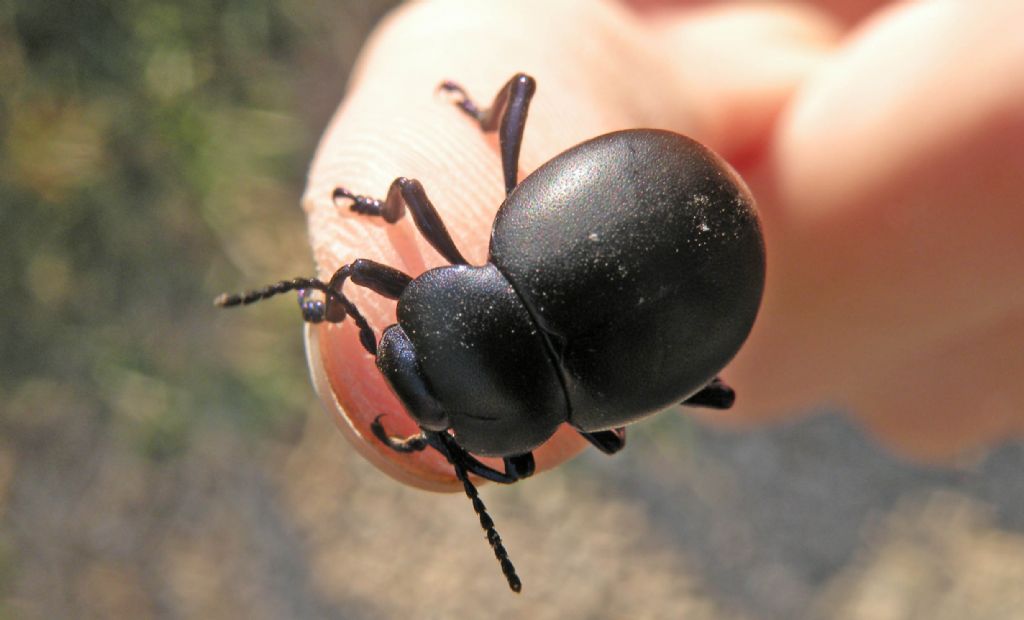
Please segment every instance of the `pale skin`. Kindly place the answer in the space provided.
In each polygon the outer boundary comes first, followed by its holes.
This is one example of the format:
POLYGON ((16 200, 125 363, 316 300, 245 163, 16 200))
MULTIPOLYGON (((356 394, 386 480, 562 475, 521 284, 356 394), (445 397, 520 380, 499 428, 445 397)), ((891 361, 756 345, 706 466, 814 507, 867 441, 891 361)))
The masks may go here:
MULTIPOLYGON (((511 75, 521 70, 535 77, 538 85, 521 149, 520 178, 564 149, 603 132, 632 127, 664 127, 693 137, 727 157, 746 179, 759 202, 767 243, 768 273, 764 304, 748 343, 723 374, 739 395, 734 410, 693 413, 709 423, 746 427, 829 407, 845 410, 882 443, 908 458, 940 462, 1024 435, 1024 78, 1024 4, 1013 0, 924 2, 875 6, 873 2, 807 4, 737 3, 644 3, 644 11, 615 2, 573 0, 558 2, 434 2, 408 5, 382 24, 365 49, 346 96, 315 157, 304 202, 321 277, 356 258, 372 258, 414 275, 444 262, 406 220, 394 227, 331 204, 335 185, 382 198, 395 176, 419 178, 469 262, 484 263, 492 218, 504 195, 496 139, 481 131, 434 89, 444 79, 457 80, 484 106, 511 75)), ((315 328, 328 357, 311 360, 326 374, 349 420, 360 428, 380 412, 395 430, 413 432, 348 323, 315 328)), ((345 289, 378 332, 394 321, 394 303, 352 285, 345 289)), ((440 488, 451 480, 442 462, 421 460, 393 475, 420 486, 440 488)), ((564 432, 537 453, 539 469, 553 467, 585 446, 572 432, 564 432)))

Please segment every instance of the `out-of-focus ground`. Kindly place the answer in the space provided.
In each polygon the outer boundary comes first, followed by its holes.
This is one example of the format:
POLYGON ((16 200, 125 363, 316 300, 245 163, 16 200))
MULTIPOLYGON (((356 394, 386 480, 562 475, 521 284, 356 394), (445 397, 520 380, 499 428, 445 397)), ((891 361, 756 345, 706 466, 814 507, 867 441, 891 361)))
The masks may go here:
POLYGON ((363 38, 391 2, 280 1, 55 2, 23 0, 0 5, 0 557, 0 618, 519 618, 1024 618, 1024 446, 1006 446, 983 458, 943 470, 913 467, 876 448, 838 414, 742 435, 712 432, 671 413, 632 428, 628 450, 612 459, 591 453, 523 484, 482 491, 526 586, 519 597, 508 592, 465 497, 418 492, 393 483, 356 456, 318 408, 306 378, 297 317, 291 304, 268 304, 257 312, 217 313, 209 301, 227 282, 260 282, 312 270, 298 198, 317 136, 343 92, 345 78, 363 38))

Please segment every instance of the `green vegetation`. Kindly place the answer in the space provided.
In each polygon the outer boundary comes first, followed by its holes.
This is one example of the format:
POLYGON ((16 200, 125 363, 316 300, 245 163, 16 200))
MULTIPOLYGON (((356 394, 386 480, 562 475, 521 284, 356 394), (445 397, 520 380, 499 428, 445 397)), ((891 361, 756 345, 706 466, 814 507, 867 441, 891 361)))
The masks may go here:
POLYGON ((271 304, 254 314, 217 312, 209 302, 219 290, 312 270, 299 201, 305 170, 321 127, 343 90, 345 73, 368 28, 386 7, 376 2, 343 7, 326 1, 23 1, 0 3, 0 292, 0 399, 0 433, 20 443, 31 435, 41 439, 67 425, 129 441, 151 458, 163 459, 181 453, 200 419, 261 433, 284 434, 310 401, 294 307, 271 304))

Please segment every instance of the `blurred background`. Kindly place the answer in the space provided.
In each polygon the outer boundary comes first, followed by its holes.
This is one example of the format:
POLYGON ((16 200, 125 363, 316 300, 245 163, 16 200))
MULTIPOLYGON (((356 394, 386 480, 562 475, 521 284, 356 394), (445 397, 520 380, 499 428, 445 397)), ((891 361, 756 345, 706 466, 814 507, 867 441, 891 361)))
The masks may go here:
POLYGON ((359 458, 320 410, 308 382, 294 307, 270 303, 257 313, 216 312, 212 297, 233 282, 259 283, 312 270, 299 198, 317 137, 342 95, 348 72, 366 35, 395 2, 304 0, 0 1, 0 494, 0 618, 436 618, 463 617, 610 618, 1021 618, 1024 609, 1024 448, 1012 445, 946 470, 915 467, 879 450, 837 413, 745 435, 721 434, 668 414, 631 429, 630 448, 613 460, 591 453, 525 484, 482 491, 526 586, 521 596, 509 594, 465 497, 418 492, 392 482, 359 458))

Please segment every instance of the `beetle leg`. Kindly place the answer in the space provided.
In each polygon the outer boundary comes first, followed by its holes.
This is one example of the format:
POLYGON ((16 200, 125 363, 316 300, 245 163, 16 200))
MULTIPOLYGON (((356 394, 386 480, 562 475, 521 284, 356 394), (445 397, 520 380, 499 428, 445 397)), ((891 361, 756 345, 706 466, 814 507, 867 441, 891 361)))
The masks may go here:
POLYGON ((354 284, 368 288, 380 295, 393 300, 398 299, 412 280, 410 276, 396 269, 369 259, 358 259, 339 268, 332 277, 329 287, 340 292, 346 279, 350 279, 354 284))
POLYGON ((729 409, 735 403, 735 394, 734 390, 724 383, 719 377, 716 377, 702 389, 691 396, 682 403, 684 405, 717 409, 729 409))
MULTIPOLYGON (((457 457, 468 472, 477 476, 496 483, 503 484, 512 484, 527 476, 521 476, 519 471, 514 468, 510 468, 507 460, 505 464, 506 471, 502 472, 485 464, 478 460, 467 452, 462 451, 461 455, 457 457)), ((528 473, 533 473, 531 468, 528 473)))
POLYGON ((377 439, 396 452, 405 453, 422 451, 431 445, 426 434, 423 432, 403 438, 392 436, 387 433, 380 421, 383 414, 376 417, 370 426, 372 432, 377 439))
POLYGON ((535 460, 531 451, 526 453, 504 458, 504 466, 507 472, 511 472, 518 480, 532 476, 535 471, 535 460))
POLYGON ((456 439, 446 432, 423 430, 420 433, 403 438, 389 435, 380 421, 384 414, 376 416, 370 427, 375 437, 391 449, 401 453, 418 452, 432 446, 454 464, 456 462, 468 472, 496 483, 510 484, 531 476, 535 471, 535 462, 532 452, 503 458, 505 471, 499 471, 481 462, 456 443, 456 439))
POLYGON ((426 240, 447 260, 453 264, 468 264, 455 245, 442 220, 418 180, 399 177, 392 182, 384 201, 363 195, 356 195, 344 188, 339 187, 334 190, 332 197, 336 205, 340 199, 348 199, 352 201, 350 209, 361 214, 381 217, 388 223, 395 223, 403 217, 407 207, 411 212, 415 224, 426 240))
POLYGON ((624 448, 626 443, 626 429, 623 427, 613 429, 603 431, 589 432, 579 431, 580 435, 589 441, 594 446, 602 452, 611 456, 624 448))
MULTIPOLYGON (((337 270, 328 286, 340 294, 345 280, 351 278, 353 283, 366 287, 389 299, 397 299, 413 278, 395 269, 368 259, 359 259, 337 270)), ((341 322, 347 314, 346 308, 338 301, 332 301, 330 297, 325 300, 312 295, 314 288, 299 289, 299 304, 304 320, 311 323, 328 322, 341 322)))
MULTIPOLYGON (((323 314, 328 321, 339 322, 346 316, 351 316, 358 328, 360 342, 366 351, 375 356, 378 348, 376 337, 370 325, 354 304, 340 292, 346 279, 352 277, 353 281, 390 298, 393 290, 401 286, 402 277, 408 278, 405 283, 412 280, 408 276, 394 269, 370 260, 362 259, 343 266, 336 271, 328 285, 329 290, 336 294, 327 296, 323 309, 323 314), (376 278, 370 274, 377 274, 376 278)), ((300 293, 300 304, 304 317, 308 320, 311 313, 307 314, 312 303, 300 293)), ((318 311, 320 306, 314 306, 318 311)))
POLYGON ((497 94, 489 108, 481 109, 470 98, 462 87, 451 81, 445 81, 439 86, 439 90, 455 93, 460 97, 455 104, 465 113, 476 120, 484 132, 499 131, 499 139, 506 195, 510 193, 518 183, 518 163, 529 105, 536 88, 535 79, 523 73, 518 73, 509 80, 497 94))
POLYGON ((354 304, 342 294, 342 288, 346 280, 351 279, 353 283, 368 288, 381 295, 390 299, 398 299, 412 278, 400 271, 386 265, 367 259, 358 259, 354 262, 344 265, 338 269, 324 288, 300 288, 298 301, 304 320, 313 323, 325 321, 337 323, 343 321, 346 316, 351 316, 358 327, 360 342, 369 353, 376 355, 377 347, 376 337, 372 329, 354 304), (325 300, 314 298, 311 294, 313 290, 329 290, 325 300))
POLYGON ((470 473, 490 481, 502 484, 512 484, 532 474, 534 470, 533 457, 531 452, 505 458, 505 472, 499 471, 481 462, 458 444, 456 438, 446 432, 427 432, 428 436, 433 434, 444 449, 439 449, 453 464, 457 463, 470 473))

